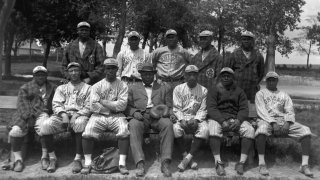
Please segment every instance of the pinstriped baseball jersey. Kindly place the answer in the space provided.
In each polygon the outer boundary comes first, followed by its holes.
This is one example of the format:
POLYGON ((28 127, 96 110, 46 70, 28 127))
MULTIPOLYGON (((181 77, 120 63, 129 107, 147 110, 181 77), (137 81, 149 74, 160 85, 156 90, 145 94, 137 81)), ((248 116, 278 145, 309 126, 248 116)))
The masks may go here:
POLYGON ((261 90, 256 94, 255 101, 258 117, 270 123, 273 122, 284 123, 284 121, 296 122, 295 121, 295 117, 292 100, 291 99, 288 94, 282 91, 276 90, 278 91, 271 91, 267 89, 262 89, 264 90, 261 90))
POLYGON ((128 87, 125 82, 120 81, 122 80, 117 79, 113 82, 112 83, 108 82, 105 78, 103 79, 92 86, 90 97, 91 111, 94 113, 105 115, 109 115, 118 112, 124 111, 127 105, 128 93, 128 87), (108 100, 109 102, 109 108, 101 104, 100 100, 108 100))
POLYGON ((179 85, 174 89, 173 94, 173 111, 175 115, 178 119, 178 121, 183 120, 185 120, 196 119, 200 121, 204 121, 206 118, 207 114, 206 105, 207 89, 199 84, 195 85, 197 86, 193 88, 192 89, 188 87, 187 83, 182 83, 184 84, 179 85))
POLYGON ((82 82, 76 85, 75 85, 70 82, 69 83, 64 85, 60 85, 57 89, 54 95, 52 103, 53 105, 53 110, 56 115, 57 115, 62 112, 69 113, 71 116, 74 112, 78 112, 81 116, 82 115, 90 116, 89 105, 90 90, 91 86, 87 84, 82 82))

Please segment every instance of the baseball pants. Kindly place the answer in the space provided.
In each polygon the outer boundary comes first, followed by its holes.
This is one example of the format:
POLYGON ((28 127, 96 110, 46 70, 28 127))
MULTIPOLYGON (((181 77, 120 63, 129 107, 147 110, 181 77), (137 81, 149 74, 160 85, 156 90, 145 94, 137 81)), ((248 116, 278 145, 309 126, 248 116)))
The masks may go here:
POLYGON ((117 134, 115 135, 120 138, 124 138, 129 136, 128 123, 124 114, 121 113, 108 115, 109 116, 93 113, 95 114, 92 114, 82 136, 86 138, 92 138, 99 139, 100 134, 101 134, 106 131, 111 131, 117 134))
MULTIPOLYGON (((244 138, 254 139, 255 131, 251 124, 249 122, 245 121, 243 121, 238 132, 239 132, 240 137, 246 137, 244 138)), ((214 120, 210 119, 209 118, 208 124, 209 132, 209 136, 223 137, 222 127, 221 127, 220 123, 214 120)))
MULTIPOLYGON (((207 139, 208 137, 208 125, 207 121, 203 121, 199 123, 198 122, 198 127, 195 133, 194 132, 195 137, 203 139, 207 139)), ((173 126, 173 129, 175 138, 179 138, 185 135, 186 133, 185 131, 181 126, 180 122, 176 122, 173 126)))

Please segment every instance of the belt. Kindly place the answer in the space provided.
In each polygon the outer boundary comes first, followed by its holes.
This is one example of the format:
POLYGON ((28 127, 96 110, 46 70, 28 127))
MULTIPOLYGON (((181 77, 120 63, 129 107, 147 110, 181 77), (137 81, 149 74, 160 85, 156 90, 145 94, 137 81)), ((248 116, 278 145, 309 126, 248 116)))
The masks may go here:
POLYGON ((169 82, 184 81, 184 77, 177 78, 167 77, 159 77, 159 79, 163 80, 161 81, 169 82))
POLYGON ((134 77, 130 77, 125 76, 121 77, 121 80, 129 82, 140 82, 143 80, 134 77))

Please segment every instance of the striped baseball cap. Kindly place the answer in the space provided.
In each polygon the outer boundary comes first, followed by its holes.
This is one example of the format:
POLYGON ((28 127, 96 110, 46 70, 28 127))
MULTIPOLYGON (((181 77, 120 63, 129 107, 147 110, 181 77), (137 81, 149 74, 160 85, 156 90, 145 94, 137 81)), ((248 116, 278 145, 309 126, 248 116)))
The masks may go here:
POLYGON ((103 64, 106 66, 117 66, 118 68, 118 61, 117 63, 116 59, 112 58, 109 58, 105 59, 105 60, 103 64))
POLYGON ((199 37, 201 37, 212 36, 213 34, 214 33, 208 30, 206 30, 202 31, 199 35, 199 37))
POLYGON ((199 72, 199 70, 197 66, 193 65, 188 65, 185 70, 186 73, 195 72, 199 72))
POLYGON ((177 35, 177 32, 174 30, 172 29, 170 29, 166 31, 165 36, 166 37, 169 35, 177 35))
POLYGON ((33 74, 37 73, 38 72, 46 72, 47 74, 47 69, 43 66, 36 66, 33 70, 33 74))
POLYGON ((227 67, 225 67, 221 69, 220 74, 224 73, 222 72, 227 72, 231 74, 234 74, 234 72, 231 68, 227 67))
POLYGON ((67 69, 71 68, 73 66, 80 67, 80 64, 76 62, 72 62, 68 64, 67 69))
POLYGON ((273 71, 271 71, 266 74, 266 79, 270 78, 274 78, 279 79, 279 75, 275 72, 273 71))

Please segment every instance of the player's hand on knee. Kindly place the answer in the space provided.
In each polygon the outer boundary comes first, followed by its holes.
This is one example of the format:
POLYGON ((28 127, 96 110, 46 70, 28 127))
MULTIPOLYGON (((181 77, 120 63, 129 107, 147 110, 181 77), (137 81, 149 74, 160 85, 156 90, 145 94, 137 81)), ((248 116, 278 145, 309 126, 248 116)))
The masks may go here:
POLYGON ((180 123, 180 127, 185 130, 186 129, 188 128, 188 124, 187 124, 186 120, 180 120, 179 123, 180 123))
POLYGON ((227 121, 223 121, 223 123, 221 125, 222 131, 229 131, 229 122, 227 121))
POLYGON ((286 121, 282 127, 281 129, 282 135, 288 135, 290 126, 290 123, 286 121))
POLYGON ((235 131, 239 129, 241 124, 240 121, 241 120, 235 119, 231 119, 230 122, 230 127, 229 128, 233 131, 235 131))
POLYGON ((273 133, 273 134, 277 136, 281 135, 280 127, 276 122, 272 123, 273 133))
POLYGON ((140 121, 143 121, 143 117, 144 118, 142 114, 140 112, 136 111, 136 113, 135 111, 133 115, 134 117, 134 118, 140 121))

